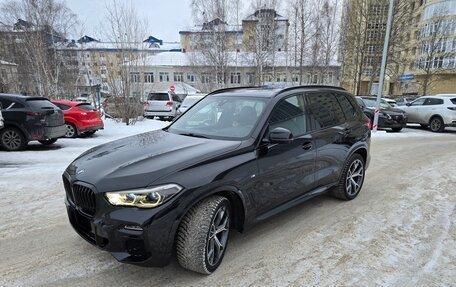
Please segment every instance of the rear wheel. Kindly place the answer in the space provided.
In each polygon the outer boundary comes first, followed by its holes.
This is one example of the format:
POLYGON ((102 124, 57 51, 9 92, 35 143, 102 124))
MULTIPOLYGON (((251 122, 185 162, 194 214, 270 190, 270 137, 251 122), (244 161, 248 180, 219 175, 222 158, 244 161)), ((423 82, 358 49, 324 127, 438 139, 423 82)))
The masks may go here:
POLYGON ((342 174, 340 178, 338 186, 333 189, 332 194, 336 197, 343 200, 351 200, 355 198, 359 193, 363 185, 365 172, 364 161, 363 157, 359 154, 353 154, 350 158, 346 163, 343 169, 342 174))
POLYGON ((442 132, 444 129, 445 128, 444 123, 441 117, 437 116, 435 116, 430 120, 430 124, 429 124, 431 131, 436 132, 442 132))
POLYGON ((392 128, 392 131, 395 132, 399 132, 403 129, 401 128, 392 128))
POLYGON ((66 127, 67 129, 66 133, 64 137, 69 138, 73 138, 77 137, 78 133, 77 129, 74 124, 70 123, 66 123, 66 127))
POLYGON ((9 151, 17 151, 22 150, 26 147, 27 143, 27 142, 24 135, 23 134, 19 129, 11 127, 5 127, 7 128, 3 128, 0 132, 0 145, 4 148, 9 151))
POLYGON ((50 145, 54 144, 57 140, 57 138, 53 138, 55 139, 41 140, 38 141, 38 142, 44 145, 50 145))
POLYGON ((184 217, 180 225, 178 232, 176 245, 177 257, 181 266, 187 269, 204 274, 210 274, 218 268, 222 261, 227 247, 231 216, 230 202, 227 198, 220 196, 213 196, 202 201, 190 209, 184 217))

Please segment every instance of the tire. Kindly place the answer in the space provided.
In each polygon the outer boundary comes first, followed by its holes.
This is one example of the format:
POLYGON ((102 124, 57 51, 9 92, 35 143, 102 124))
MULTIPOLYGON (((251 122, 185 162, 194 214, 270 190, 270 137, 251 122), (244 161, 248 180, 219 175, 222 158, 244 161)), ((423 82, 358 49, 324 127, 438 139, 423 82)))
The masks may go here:
POLYGON ((27 143, 26 139, 24 135, 19 129, 11 127, 6 127, 1 130, 0 131, 0 144, 5 150, 10 151, 19 151, 25 149, 27 143))
POLYGON ((332 191, 333 196, 340 199, 345 200, 351 200, 355 198, 359 193, 362 187, 364 181, 365 173, 365 165, 363 157, 360 154, 354 153, 345 164, 338 184, 332 191), (352 173, 359 174, 355 178, 352 173))
POLYGON ((54 144, 57 140, 57 138, 53 138, 55 139, 41 140, 38 141, 38 142, 44 145, 50 145, 54 144))
POLYGON ((158 120, 163 121, 164 121, 165 117, 160 116, 159 115, 158 120))
POLYGON ((399 132, 403 129, 401 128, 392 128, 392 131, 395 132, 399 132))
POLYGON ((74 124, 70 123, 64 123, 66 124, 67 132, 64 136, 66 138, 76 138, 78 135, 78 131, 74 124))
POLYGON ((445 128, 444 123, 441 117, 439 116, 434 116, 430 121, 429 126, 432 132, 442 132, 445 128))
POLYGON ((227 247, 231 215, 230 201, 226 198, 221 196, 213 196, 200 202, 189 210, 182 220, 178 232, 176 244, 176 250, 178 262, 183 268, 206 275, 210 274, 216 270, 222 261, 227 247), (214 230, 222 230, 219 232, 214 234, 214 230))

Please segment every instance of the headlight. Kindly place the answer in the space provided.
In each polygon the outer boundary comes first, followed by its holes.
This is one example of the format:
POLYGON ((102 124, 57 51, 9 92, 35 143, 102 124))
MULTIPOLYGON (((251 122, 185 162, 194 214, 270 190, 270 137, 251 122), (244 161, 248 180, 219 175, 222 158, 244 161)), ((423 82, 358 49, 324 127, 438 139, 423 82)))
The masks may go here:
POLYGON ((131 206, 143 208, 152 208, 160 205, 177 193, 181 191, 183 188, 176 184, 168 184, 159 186, 142 189, 138 189, 122 191, 114 192, 107 192, 105 195, 107 199, 112 205, 121 206, 131 206))
POLYGON ((391 119, 393 118, 388 114, 384 112, 381 114, 386 118, 390 120, 391 119))

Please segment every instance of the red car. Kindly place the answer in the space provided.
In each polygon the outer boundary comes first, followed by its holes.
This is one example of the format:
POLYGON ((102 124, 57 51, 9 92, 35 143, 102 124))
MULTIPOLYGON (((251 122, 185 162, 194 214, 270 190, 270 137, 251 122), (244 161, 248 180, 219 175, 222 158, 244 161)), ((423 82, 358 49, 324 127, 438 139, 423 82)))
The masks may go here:
POLYGON ((51 101, 60 108, 63 112, 67 130, 65 137, 70 138, 76 137, 81 134, 91 135, 95 133, 96 131, 104 128, 104 124, 100 116, 100 113, 90 103, 74 101, 60 101, 55 100, 51 101))

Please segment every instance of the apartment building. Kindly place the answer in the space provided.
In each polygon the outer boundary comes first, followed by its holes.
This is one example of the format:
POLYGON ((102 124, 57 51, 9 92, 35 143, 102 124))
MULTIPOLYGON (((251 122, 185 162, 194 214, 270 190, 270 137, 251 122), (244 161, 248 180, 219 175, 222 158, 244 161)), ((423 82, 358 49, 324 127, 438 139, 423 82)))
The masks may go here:
MULTIPOLYGON (((382 95, 418 95, 456 92, 456 39, 456 0, 399 0, 395 2, 393 24, 391 34, 385 80, 382 95)), ((345 0, 343 5, 342 28, 342 37, 339 57, 342 63, 342 86, 356 94, 377 94, 381 59, 386 30, 387 13, 389 0, 345 0)))

